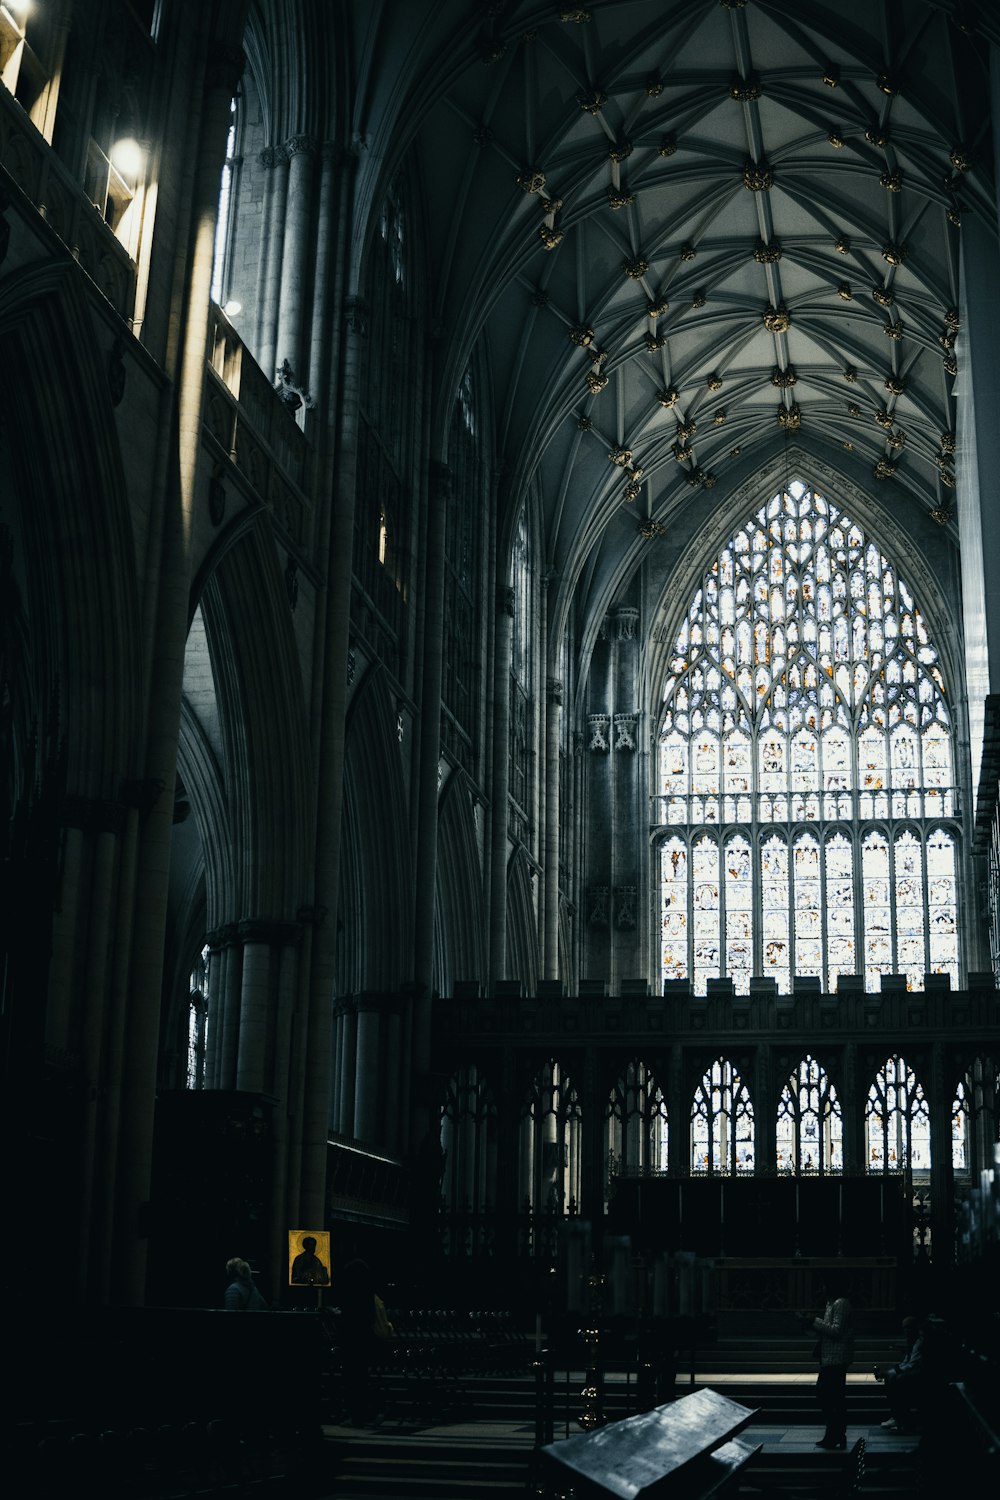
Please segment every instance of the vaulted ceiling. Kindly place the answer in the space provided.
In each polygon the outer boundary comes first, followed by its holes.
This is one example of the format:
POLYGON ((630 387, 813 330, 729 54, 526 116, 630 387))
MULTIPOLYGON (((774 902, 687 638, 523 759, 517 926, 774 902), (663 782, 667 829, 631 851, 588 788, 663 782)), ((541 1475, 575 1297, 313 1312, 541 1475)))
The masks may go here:
POLYGON ((545 508, 544 558, 566 593, 605 594, 643 556, 643 532, 656 534, 777 456, 787 442, 826 459, 895 509, 916 507, 946 523, 953 492, 961 224, 971 214, 995 231, 988 46, 999 25, 993 8, 939 0, 593 0, 586 6, 498 0, 490 4, 384 5, 371 21, 363 51, 377 58, 355 120, 365 171, 384 175, 406 159, 426 210, 435 320, 456 381, 477 336, 489 340, 503 495, 514 498, 534 478, 545 508))

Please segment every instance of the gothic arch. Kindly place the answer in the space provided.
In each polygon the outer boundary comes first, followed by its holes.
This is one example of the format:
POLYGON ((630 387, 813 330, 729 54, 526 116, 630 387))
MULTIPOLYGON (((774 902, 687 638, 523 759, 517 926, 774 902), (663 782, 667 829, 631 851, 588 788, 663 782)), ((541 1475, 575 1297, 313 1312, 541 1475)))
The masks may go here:
POLYGON ((412 856, 402 754, 399 742, 396 704, 387 675, 380 666, 370 671, 356 688, 350 706, 344 766, 344 817, 339 944, 337 971, 340 992, 393 991, 406 977, 392 961, 412 952, 412 856))
POLYGON ((38 716, 46 717, 58 705, 59 726, 66 743, 66 789, 75 796, 111 801, 118 799, 123 779, 143 774, 135 760, 141 710, 142 676, 138 652, 140 605, 136 581, 137 545, 128 515, 126 485, 107 372, 115 336, 89 308, 73 267, 50 261, 5 277, 0 287, 0 381, 14 485, 15 575, 23 591, 27 675, 38 716))
POLYGON ((217 697, 223 749, 223 772, 236 857, 231 873, 232 887, 222 907, 225 921, 255 916, 290 922, 309 894, 306 882, 309 781, 308 737, 301 688, 301 673, 284 584, 268 523, 263 521, 224 553, 205 585, 201 601, 217 697))

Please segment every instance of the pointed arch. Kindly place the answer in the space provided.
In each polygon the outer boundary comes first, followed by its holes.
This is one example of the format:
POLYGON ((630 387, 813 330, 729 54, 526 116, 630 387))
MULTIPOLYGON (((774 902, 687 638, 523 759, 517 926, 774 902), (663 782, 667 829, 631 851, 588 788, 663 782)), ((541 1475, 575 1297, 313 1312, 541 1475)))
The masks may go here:
POLYGON ((143 683, 139 652, 141 612, 137 582, 137 542, 129 515, 126 481, 105 364, 116 335, 88 304, 76 266, 51 259, 8 274, 0 283, 0 383, 13 485, 3 517, 12 531, 15 570, 24 609, 26 672, 37 714, 47 716, 56 711, 66 746, 66 787, 73 796, 115 801, 124 779, 144 774, 137 760, 143 683), (58 351, 58 358, 39 357, 44 350, 58 351))
POLYGON ((931 1148, 929 1106, 922 1085, 907 1060, 899 1054, 892 1054, 878 1071, 869 1087, 865 1110, 866 1168, 869 1173, 909 1171, 929 1172, 931 1165, 931 1148))
POLYGON ((653 1071, 645 1061, 637 1057, 631 1060, 613 1084, 606 1105, 605 1136, 605 1207, 609 1199, 612 1182, 616 1176, 643 1176, 666 1172, 668 1167, 668 1117, 666 1101, 653 1071))
POLYGON ((778 1105, 776 1127, 776 1169, 779 1174, 826 1174, 843 1171, 843 1116, 836 1090, 826 1069, 810 1054, 801 1059, 783 1086, 778 1105))
POLYGON ((752 974, 772 975, 786 991, 793 975, 816 976, 832 991, 840 975, 857 971, 861 953, 869 988, 885 973, 903 973, 910 988, 922 988, 926 972, 947 972, 959 984, 958 879, 960 835, 954 714, 938 654, 911 585, 848 510, 796 477, 742 519, 715 553, 703 558, 662 668, 659 714, 658 802, 663 977, 690 977, 699 993, 715 976, 726 975, 745 994, 752 974), (692 924, 681 932, 679 902, 678 850, 689 854, 692 924), (718 860, 715 828, 728 825, 718 860))
POLYGON ((754 1108, 745 1082, 732 1062, 721 1056, 712 1062, 695 1091, 690 1111, 690 1164, 692 1175, 752 1175, 754 1171, 755 1149, 754 1108))

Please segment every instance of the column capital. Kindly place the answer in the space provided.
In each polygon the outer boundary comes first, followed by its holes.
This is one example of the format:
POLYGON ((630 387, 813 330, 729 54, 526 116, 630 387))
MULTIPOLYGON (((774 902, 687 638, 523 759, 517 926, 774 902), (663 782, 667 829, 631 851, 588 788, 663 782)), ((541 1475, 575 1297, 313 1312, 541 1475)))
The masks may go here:
POLYGON ((320 144, 315 137, 305 134, 297 134, 288 138, 283 144, 282 149, 288 158, 298 155, 316 156, 320 150, 320 144))

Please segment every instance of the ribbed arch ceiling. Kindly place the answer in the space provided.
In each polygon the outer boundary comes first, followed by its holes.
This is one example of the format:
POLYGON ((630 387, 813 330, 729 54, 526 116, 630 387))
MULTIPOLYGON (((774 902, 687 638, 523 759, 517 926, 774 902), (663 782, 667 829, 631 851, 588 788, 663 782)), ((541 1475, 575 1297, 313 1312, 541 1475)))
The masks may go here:
POLYGON ((515 2, 437 8, 434 57, 395 117, 400 150, 412 151, 428 210, 435 320, 454 341, 448 378, 456 382, 477 334, 489 337, 507 497, 515 501, 532 473, 539 478, 546 519, 545 551, 564 589, 603 590, 641 555, 640 522, 660 522, 771 459, 791 431, 800 449, 839 453, 842 470, 897 505, 904 500, 945 517, 951 501, 960 228, 963 215, 976 214, 995 230, 989 114, 989 19, 965 6, 921 0, 843 0, 837 5, 787 0, 601 0, 577 7, 515 2))

